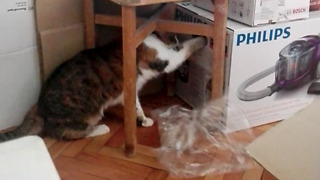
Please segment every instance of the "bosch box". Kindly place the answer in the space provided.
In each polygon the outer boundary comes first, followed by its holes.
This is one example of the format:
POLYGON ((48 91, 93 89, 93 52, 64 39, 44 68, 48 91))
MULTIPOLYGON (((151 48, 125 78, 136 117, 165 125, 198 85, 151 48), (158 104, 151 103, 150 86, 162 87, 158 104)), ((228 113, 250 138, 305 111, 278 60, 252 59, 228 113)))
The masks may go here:
POLYGON ((254 26, 262 24, 279 22, 284 21, 289 21, 299 19, 304 19, 309 17, 309 8, 310 0, 228 0, 228 17, 235 20, 249 25, 254 26))
POLYGON ((310 0, 310 11, 316 11, 320 10, 320 0, 310 0))
MULTIPOLYGON (((289 21, 299 19, 304 19, 309 17, 309 10, 310 0, 228 0, 228 18, 247 24, 251 26, 256 26, 262 24, 281 22, 285 21, 289 21)), ((213 12, 213 5, 211 0, 192 0, 194 5, 201 8, 213 12)), ((316 0, 311 0, 314 5, 316 0)), ((312 6, 312 8, 316 8, 316 6, 312 6)))
MULTIPOLYGON (((255 27, 250 27, 231 20, 227 20, 227 39, 226 48, 224 92, 229 102, 230 109, 241 109, 244 113, 248 121, 248 124, 243 123, 239 117, 231 117, 232 111, 226 110, 227 122, 228 126, 232 131, 246 128, 248 125, 252 127, 288 118, 289 117, 313 101, 315 95, 308 93, 308 89, 313 82, 318 81, 319 71, 318 65, 320 60, 320 39, 318 35, 320 31, 320 18, 319 10, 311 13, 311 17, 306 20, 280 23, 255 27)), ((200 106, 210 99, 206 94, 210 94, 210 85, 206 85, 210 83, 211 69, 202 67, 211 67, 212 56, 207 54, 207 50, 203 50, 202 54, 193 56, 189 62, 189 68, 184 70, 184 72, 189 72, 188 77, 177 79, 177 94, 184 99, 193 99, 199 96, 201 97, 196 104, 190 104, 195 107, 200 106), (199 66, 200 61, 205 66, 199 66), (193 87, 189 89, 186 87, 193 87)), ((202 23, 212 23, 213 14, 198 8, 192 5, 183 3, 179 5, 176 10, 176 19, 183 21, 190 21, 202 23)), ((187 103, 196 102, 194 100, 187 103)))

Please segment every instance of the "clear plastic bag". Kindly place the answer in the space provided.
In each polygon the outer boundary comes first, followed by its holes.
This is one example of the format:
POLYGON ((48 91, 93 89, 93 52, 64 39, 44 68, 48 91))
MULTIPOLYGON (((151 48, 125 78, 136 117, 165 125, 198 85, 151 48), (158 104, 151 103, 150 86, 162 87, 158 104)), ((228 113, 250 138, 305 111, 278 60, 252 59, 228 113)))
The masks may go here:
POLYGON ((155 110, 152 115, 158 120, 159 131, 160 135, 161 146, 157 151, 160 162, 168 171, 177 176, 188 177, 203 176, 209 174, 215 174, 238 171, 250 168, 254 162, 247 155, 243 148, 248 141, 254 137, 250 130, 246 130, 239 133, 228 133, 226 122, 225 113, 227 109, 232 112, 232 115, 238 117, 242 122, 246 121, 245 117, 239 108, 231 109, 226 99, 220 99, 209 102, 204 108, 193 110, 189 110, 180 106, 173 106, 168 108, 155 110))

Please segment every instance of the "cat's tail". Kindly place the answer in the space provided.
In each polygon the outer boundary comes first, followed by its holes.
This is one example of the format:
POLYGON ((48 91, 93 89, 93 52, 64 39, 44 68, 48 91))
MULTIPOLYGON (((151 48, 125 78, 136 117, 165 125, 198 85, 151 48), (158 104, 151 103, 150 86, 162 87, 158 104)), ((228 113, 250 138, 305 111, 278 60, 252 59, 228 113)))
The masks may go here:
POLYGON ((34 105, 31 110, 30 109, 23 121, 18 127, 11 131, 0 133, 0 143, 6 141, 18 138, 23 136, 30 135, 36 135, 40 134, 43 128, 44 122, 43 118, 40 117, 38 113, 37 106, 38 105, 34 105))

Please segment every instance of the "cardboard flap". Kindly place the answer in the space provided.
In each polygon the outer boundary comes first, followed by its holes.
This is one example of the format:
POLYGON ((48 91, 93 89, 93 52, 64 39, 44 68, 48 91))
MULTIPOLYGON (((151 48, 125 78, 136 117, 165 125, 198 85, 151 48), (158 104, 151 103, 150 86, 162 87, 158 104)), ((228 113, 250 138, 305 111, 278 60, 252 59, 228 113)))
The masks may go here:
POLYGON ((300 180, 304 179, 313 180, 320 179, 320 134, 320 115, 319 111, 320 103, 320 99, 316 99, 313 103, 290 118, 284 121, 255 140, 246 148, 249 154, 276 177, 282 180, 300 180))
POLYGON ((77 0, 38 0, 40 1, 36 1, 36 16, 38 31, 43 32, 41 31, 52 29, 54 29, 71 25, 81 23, 84 21, 83 10, 83 1, 77 0))
POLYGON ((43 80, 47 79, 50 73, 59 65, 79 52, 84 49, 84 35, 83 37, 84 32, 83 23, 78 23, 80 24, 71 25, 64 27, 44 31, 40 32, 41 43, 43 58, 43 80))

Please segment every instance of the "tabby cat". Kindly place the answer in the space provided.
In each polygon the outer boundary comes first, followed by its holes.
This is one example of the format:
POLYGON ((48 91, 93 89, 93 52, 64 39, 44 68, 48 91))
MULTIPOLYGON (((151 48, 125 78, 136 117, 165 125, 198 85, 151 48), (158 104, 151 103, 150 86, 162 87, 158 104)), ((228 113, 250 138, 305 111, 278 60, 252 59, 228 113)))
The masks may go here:
MULTIPOLYGON (((120 50, 122 47, 121 41, 117 41, 103 47, 83 51, 59 66, 50 76, 43 85, 38 101, 27 114, 22 124, 12 131, 7 132, 0 134, 0 142, 16 138, 27 135, 35 135, 40 134, 58 139, 71 140, 82 138, 92 135, 97 131, 98 123, 102 119, 104 110, 119 103, 123 104, 123 90, 122 53, 120 50)), ((180 66, 190 55, 206 45, 206 38, 202 37, 198 37, 187 40, 181 44, 181 48, 176 48, 176 44, 167 44, 154 34, 150 34, 137 49, 137 93, 147 81, 158 76, 163 73, 170 73, 180 66)), ((143 127, 152 126, 153 120, 145 116, 137 96, 136 100, 137 118, 141 123, 143 127)), ((105 134, 110 130, 106 125, 101 126, 105 134)))

